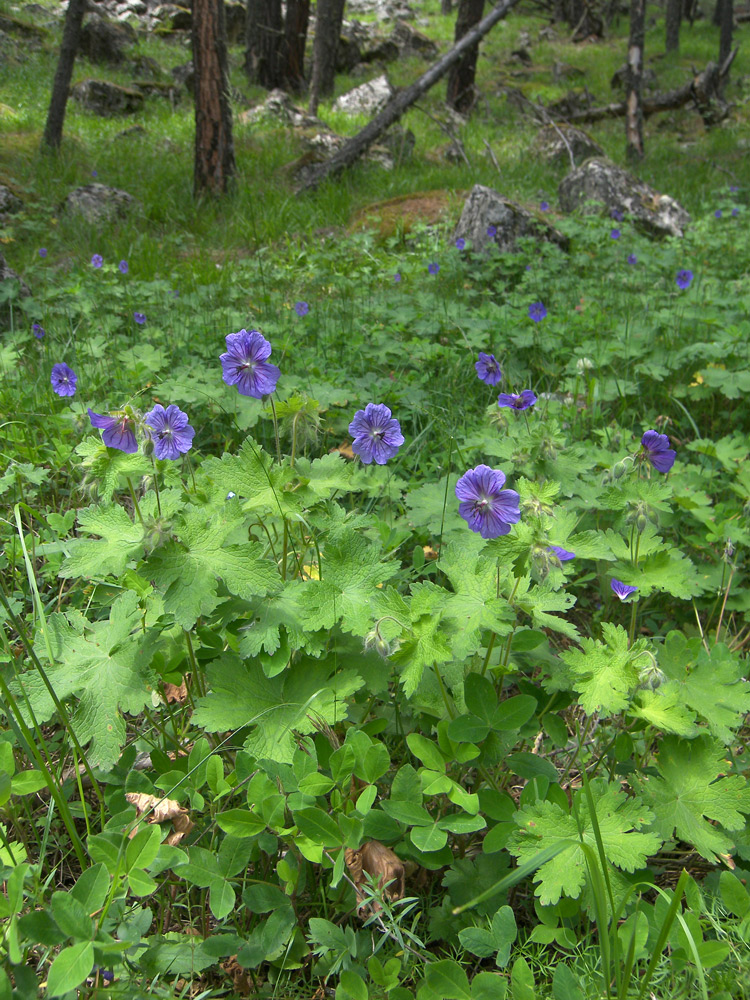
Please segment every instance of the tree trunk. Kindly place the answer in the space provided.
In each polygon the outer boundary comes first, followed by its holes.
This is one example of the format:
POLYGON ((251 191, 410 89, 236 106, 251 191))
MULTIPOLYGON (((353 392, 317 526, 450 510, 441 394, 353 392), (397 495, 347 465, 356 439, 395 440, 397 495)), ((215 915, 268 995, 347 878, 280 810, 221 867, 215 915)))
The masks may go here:
POLYGON ((723 0, 716 0, 713 10, 712 17, 712 24, 716 27, 720 27, 722 23, 723 9, 723 0))
POLYGON ((282 52, 282 67, 281 72, 284 82, 285 88, 291 92, 299 92, 305 88, 304 60, 309 18, 310 0, 287 0, 284 33, 284 42, 282 52))
POLYGON ((452 12, 452 0, 441 0, 441 14, 448 17, 452 12))
POLYGON ((480 41, 516 4, 519 0, 500 0, 496 7, 471 31, 464 36, 461 41, 435 63, 414 83, 397 93, 381 112, 377 115, 356 135, 350 139, 330 158, 313 169, 297 193, 315 188, 322 180, 339 172, 356 161, 369 146, 374 142, 416 101, 446 74, 454 63, 458 61, 466 50, 480 41))
POLYGON ((284 43, 284 33, 282 19, 281 0, 248 0, 246 28, 246 41, 245 68, 250 82, 257 84, 269 90, 283 86, 282 51, 284 43))
POLYGON ((43 146, 57 150, 61 145, 64 119, 76 52, 78 47, 82 22, 86 6, 87 0, 69 0, 64 26, 63 34, 43 138, 43 146))
POLYGON ((720 89, 723 90, 728 80, 729 68, 724 69, 732 49, 734 10, 734 5, 733 0, 721 0, 721 15, 719 55, 719 66, 722 73, 720 83, 720 89))
MULTIPOLYGON (((461 58, 451 68, 448 75, 446 101, 449 107, 462 114, 469 114, 476 100, 475 80, 478 49, 478 43, 465 52, 461 58)), ((479 23, 483 15, 484 0, 459 0, 454 39, 456 43, 479 23)))
POLYGON ((311 82, 311 91, 309 109, 311 114, 316 114, 321 97, 331 94, 334 90, 336 57, 343 16, 345 0, 318 0, 315 33, 313 45, 313 64, 311 82))
POLYGON ((645 0, 631 0, 630 11, 630 32, 628 52, 626 82, 626 155, 629 160, 642 159, 644 154, 643 134, 642 84, 645 29, 645 0))
POLYGON ((665 47, 667 52, 679 50, 679 40, 682 15, 682 8, 683 0, 667 0, 666 9, 666 42, 665 47))
POLYGON ((223 0, 193 0, 193 19, 192 38, 195 79, 194 85, 196 130, 195 135, 194 192, 196 196, 205 191, 215 194, 225 194, 235 170, 232 130, 232 121, 228 90, 226 41, 223 0))

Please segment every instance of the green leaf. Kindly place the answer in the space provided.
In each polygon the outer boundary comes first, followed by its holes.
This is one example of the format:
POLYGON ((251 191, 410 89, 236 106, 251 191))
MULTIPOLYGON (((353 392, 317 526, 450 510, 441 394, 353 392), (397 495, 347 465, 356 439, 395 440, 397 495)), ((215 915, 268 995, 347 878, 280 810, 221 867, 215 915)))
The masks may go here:
MULTIPOLYGON (((149 704, 157 681, 150 665, 161 641, 155 628, 143 633, 143 615, 135 592, 127 591, 114 601, 108 620, 89 622, 78 612, 50 615, 46 623, 54 662, 47 665, 47 673, 59 699, 63 700, 75 694, 81 698, 73 719, 73 727, 82 746, 90 742, 89 762, 109 771, 118 759, 125 737, 124 713, 137 715, 149 704)), ((49 719, 55 713, 55 706, 37 671, 22 674, 21 681, 39 721, 49 719)), ((46 645, 40 637, 36 641, 37 655, 47 660, 46 645)))
POLYGON ((721 899, 723 904, 729 912, 740 918, 744 918, 750 910, 750 894, 740 880, 733 872, 723 871, 720 876, 719 881, 721 899))
POLYGON ((184 629, 192 628, 199 616, 210 613, 218 602, 218 581, 222 581, 231 593, 248 600, 279 588, 280 580, 276 565, 263 557, 264 548, 260 543, 230 541, 245 522, 239 513, 230 514, 228 510, 220 515, 206 507, 186 509, 172 530, 179 540, 172 540, 154 552, 147 562, 149 576, 164 595, 164 607, 184 629))
POLYGON ((32 769, 28 769, 20 772, 13 776, 12 783, 12 794, 21 796, 36 793, 46 786, 46 781, 42 772, 32 769))
POLYGON ((493 917, 489 928, 478 926, 465 928, 459 931, 459 939, 463 947, 481 958, 485 958, 497 953, 496 964, 500 967, 506 965, 510 955, 510 949, 517 936, 517 928, 514 914, 512 908, 506 905, 499 908, 493 917))
POLYGON ((78 987, 87 977, 91 972, 94 962, 94 945, 90 942, 80 942, 62 950, 54 960, 48 974, 47 981, 47 996, 52 997, 61 996, 78 987))
POLYGON ((130 890, 134 896, 141 898, 151 895, 156 891, 158 884, 154 878, 141 869, 137 868, 133 868, 128 873, 127 877, 130 890))
POLYGON ((99 863, 85 870, 78 879, 70 891, 70 895, 80 902, 85 912, 90 915, 102 907, 109 891, 110 881, 105 864, 99 863))
POLYGON ((316 731, 313 720, 322 720, 333 726, 347 717, 348 709, 347 698, 362 686, 362 680, 350 670, 340 670, 331 677, 337 665, 300 658, 284 673, 273 678, 267 678, 258 662, 244 663, 228 652, 211 662, 207 670, 210 693, 200 699, 192 721, 210 732, 221 732, 246 726, 255 726, 245 744, 248 751, 256 758, 291 763, 296 747, 295 732, 305 734, 316 731))
POLYGON ((236 896, 235 891, 229 882, 222 879, 217 879, 210 884, 209 889, 209 907, 213 915, 217 920, 221 920, 230 914, 234 908, 236 903, 236 896))
POLYGON ((427 986, 435 995, 443 1000, 473 1000, 466 974, 462 968, 453 960, 441 960, 427 965, 425 971, 425 981, 427 986))
POLYGON ((218 869, 225 878, 229 878, 238 874, 247 868, 254 848, 252 843, 245 837, 239 838, 228 835, 222 841, 219 847, 217 858, 218 869))
POLYGON ((429 826, 416 826, 412 828, 409 835, 412 842, 417 849, 425 853, 435 852, 441 850, 447 843, 448 838, 447 833, 436 821, 429 826))
POLYGON ((505 1000, 507 993, 507 986, 505 978, 498 974, 487 971, 476 974, 472 980, 471 986, 472 994, 472 1000, 505 1000))
POLYGON ((329 814, 318 808, 312 807, 293 811, 294 822, 302 833, 315 843, 327 847, 335 847, 341 845, 343 838, 336 822, 329 814))
MULTIPOLYGON (((569 845, 537 870, 534 880, 539 883, 536 892, 543 905, 555 904, 564 895, 575 898, 581 894, 586 878, 586 857, 580 845, 580 838, 596 850, 596 839, 586 796, 580 790, 573 799, 579 820, 555 803, 538 800, 521 808, 513 817, 519 829, 508 840, 507 848, 521 863, 529 861, 543 849, 569 841, 569 845)), ((591 782, 591 790, 596 809, 596 815, 607 859, 612 864, 631 873, 645 865, 647 857, 656 852, 662 841, 655 833, 640 832, 641 828, 649 825, 654 815, 636 798, 627 799, 617 784, 609 785, 603 778, 591 782)))
POLYGON ((581 649, 568 649, 560 654, 572 674, 581 705, 588 714, 598 713, 606 715, 614 715, 628 708, 631 695, 640 681, 639 666, 644 663, 647 644, 645 639, 636 640, 630 648, 627 631, 621 626, 606 622, 602 624, 603 641, 586 638, 581 640, 581 649))
POLYGON ((446 764, 445 758, 435 742, 418 733, 409 733, 406 740, 410 750, 428 769, 436 771, 444 772, 446 764))
POLYGON ((732 850, 734 840, 710 821, 719 822, 727 831, 739 831, 745 827, 745 814, 750 814, 750 789, 744 776, 724 774, 729 768, 723 746, 705 736, 690 741, 669 735, 662 741, 656 763, 660 776, 641 783, 644 798, 655 814, 654 827, 664 839, 670 839, 675 832, 680 839, 691 845, 704 857, 713 862, 732 850))
POLYGON ((243 443, 237 455, 224 454, 220 459, 210 457, 204 460, 201 466, 201 475, 207 477, 211 498, 218 507, 224 508, 227 493, 231 491, 240 499, 243 511, 257 513, 267 512, 280 517, 292 517, 295 521, 301 508, 301 498, 283 487, 294 478, 294 471, 287 466, 279 465, 248 436, 243 443))
POLYGON ((120 577, 130 561, 139 559, 144 551, 145 533, 143 525, 139 520, 133 521, 122 506, 114 504, 98 505, 78 511, 78 532, 84 535, 98 535, 98 539, 75 538, 65 541, 72 553, 65 559, 58 575, 65 578, 83 577, 88 578, 102 578, 108 575, 120 577))
POLYGON ((533 973, 525 958, 521 955, 514 963, 511 972, 511 992, 513 1000, 535 1000, 536 996, 535 991, 535 985, 533 973))
POLYGON ((554 1000, 585 1000, 584 994, 582 990, 578 979, 566 964, 559 961, 555 967, 552 988, 554 1000))
POLYGON ((575 624, 551 612, 568 611, 575 603, 575 597, 564 591, 555 591, 549 582, 532 586, 529 577, 524 577, 519 582, 513 602, 527 614, 531 616, 535 627, 540 628, 548 628, 575 640, 579 640, 579 634, 575 624))
POLYGON ((155 823, 144 827, 137 832, 133 838, 128 841, 126 849, 126 872, 133 868, 147 868, 155 859, 158 853, 160 845, 160 829, 155 823))
POLYGON ((361 977, 354 972, 346 970, 341 973, 335 995, 335 1000, 368 1000, 369 996, 369 992, 366 985, 361 977))
POLYGON ((50 903, 52 914, 59 928, 69 937, 76 939, 90 939, 93 935, 93 922, 86 909, 82 903, 68 892, 57 891, 52 894, 50 903))

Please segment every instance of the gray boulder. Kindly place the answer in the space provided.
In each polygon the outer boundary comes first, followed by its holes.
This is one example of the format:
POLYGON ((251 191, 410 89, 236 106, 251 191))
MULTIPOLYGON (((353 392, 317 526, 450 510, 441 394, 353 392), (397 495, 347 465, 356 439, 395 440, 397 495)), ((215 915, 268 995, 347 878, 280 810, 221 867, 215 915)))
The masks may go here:
POLYGON ((585 214, 611 213, 617 211, 632 218, 639 227, 652 235, 661 236, 668 235, 682 237, 690 219, 688 212, 674 199, 657 191, 624 169, 603 158, 591 158, 574 170, 561 181, 558 192, 560 205, 564 212, 581 211, 585 214))
POLYGON ((71 94, 83 107, 102 117, 110 117, 119 115, 136 113, 142 109, 144 98, 143 94, 137 89, 123 87, 107 81, 89 78, 75 85, 72 89, 71 94))
POLYGON ((474 250, 487 251, 493 244, 502 252, 513 253, 518 251, 518 238, 530 237, 553 243, 566 250, 568 246, 568 239, 535 213, 507 199, 493 189, 482 185, 475 185, 469 193, 454 233, 454 239, 462 238, 470 242, 474 250))
POLYGON ((597 142, 581 129, 565 123, 544 126, 536 136, 533 146, 534 151, 547 163, 556 163, 563 162, 570 165, 572 155, 574 164, 578 165, 590 157, 599 157, 604 156, 604 152, 597 142))
POLYGON ((127 49, 137 40, 136 32, 130 25, 120 22, 114 22, 94 15, 84 23, 81 29, 80 42, 80 52, 94 63, 118 65, 124 61, 127 49))
POLYGON ((275 121, 282 125, 298 128, 328 129, 319 119, 310 115, 303 109, 294 104, 289 94, 279 89, 270 92, 266 100, 259 105, 244 112, 239 115, 239 121, 244 124, 254 124, 262 122, 275 121))
POLYGON ((0 222, 8 216, 18 213, 22 209, 23 205, 21 199, 17 197, 11 189, 4 185, 0 185, 0 222))
POLYGON ((334 102, 332 110, 342 112, 351 115, 363 114, 373 116, 379 112, 386 105, 395 92, 384 74, 355 88, 347 93, 342 95, 334 102))
POLYGON ((81 214, 89 223, 110 222, 124 216, 139 204, 128 192, 97 183, 91 183, 78 188, 70 192, 67 196, 63 206, 63 211, 70 214, 81 214))

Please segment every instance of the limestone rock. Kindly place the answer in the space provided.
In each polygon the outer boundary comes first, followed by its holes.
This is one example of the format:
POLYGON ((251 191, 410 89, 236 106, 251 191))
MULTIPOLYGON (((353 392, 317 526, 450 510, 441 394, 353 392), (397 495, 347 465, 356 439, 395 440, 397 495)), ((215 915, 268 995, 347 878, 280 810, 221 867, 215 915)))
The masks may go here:
POLYGON ((94 63, 118 65, 124 61, 127 48, 135 42, 137 38, 135 30, 131 26, 121 22, 117 23, 94 15, 86 21, 81 28, 80 45, 80 52, 87 57, 94 63))
POLYGON ((144 99, 142 94, 139 90, 123 87, 104 80, 89 78, 75 85, 71 92, 74 99, 78 101, 81 105, 99 116, 108 117, 124 114, 136 113, 142 109, 144 99))
POLYGON ((332 110, 343 112, 350 115, 365 114, 373 117, 386 105, 395 92, 384 74, 355 88, 347 93, 342 95, 334 102, 332 110))
POLYGON ((139 205, 132 195, 122 190, 97 183, 92 183, 80 187, 70 192, 67 196, 63 206, 63 211, 72 214, 80 214, 90 223, 113 221, 117 218, 125 216, 129 211, 139 205))
POLYGON ((410 26, 403 21, 398 20, 389 36, 376 40, 376 44, 372 45, 368 48, 363 49, 362 60, 366 62, 382 61, 387 62, 413 55, 417 55, 430 60, 436 58, 439 52, 438 46, 428 37, 410 26))
POLYGON ((473 248, 478 251, 486 250, 493 243, 501 252, 516 253, 518 238, 532 237, 554 243, 566 250, 569 242, 566 237, 532 211, 528 210, 504 197, 493 189, 482 185, 475 185, 468 196, 454 234, 454 239, 462 238, 471 242, 473 248), (487 235, 491 226, 496 230, 494 236, 487 235))
POLYGON ((615 210, 631 217, 645 231, 658 236, 669 235, 682 237, 690 219, 688 212, 674 199, 657 191, 624 169, 603 158, 591 158, 566 176, 559 185, 559 202, 564 212, 572 212, 579 209, 585 214, 603 212, 610 214, 615 210))
POLYGON ((394 20, 413 20, 415 15, 407 0, 349 0, 348 5, 349 13, 373 15, 378 23, 394 20))
POLYGON ((22 201, 17 197, 11 189, 4 185, 0 185, 0 221, 6 217, 17 213, 22 209, 23 205, 22 201))
POLYGON ((536 136, 533 146, 534 150, 545 162, 552 163, 562 162, 569 166, 571 154, 575 165, 579 165, 588 158, 604 156, 604 152, 597 142, 581 129, 566 123, 544 126, 536 136))
POLYGON ((263 103, 240 114, 239 121, 245 124, 252 124, 272 120, 276 120, 280 124, 297 128, 327 129, 325 125, 317 118, 308 114, 304 109, 294 105, 290 95, 279 89, 271 91, 263 103))

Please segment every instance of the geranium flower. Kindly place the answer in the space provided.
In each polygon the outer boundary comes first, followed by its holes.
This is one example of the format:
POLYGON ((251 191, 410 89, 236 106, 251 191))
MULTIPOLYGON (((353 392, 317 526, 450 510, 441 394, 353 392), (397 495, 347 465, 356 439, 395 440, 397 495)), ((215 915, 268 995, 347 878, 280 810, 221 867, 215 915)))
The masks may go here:
POLYGON ((435 275, 439 272, 440 268, 439 264, 436 262, 431 262, 428 266, 428 271, 430 275, 435 275))
POLYGON ((528 309, 528 316, 535 322, 540 322, 547 316, 547 312, 546 308, 542 302, 531 303, 528 309))
POLYGON ((134 321, 139 325, 145 325, 146 321, 146 315, 143 313, 135 311, 133 315, 134 321))
POLYGON ((612 577, 611 582, 611 589, 621 602, 626 601, 629 596, 639 589, 635 586, 627 585, 620 581, 612 577))
POLYGON ((45 335, 46 331, 44 329, 41 325, 37 323, 32 323, 32 332, 37 339, 42 339, 45 335))
POLYGON ((119 262, 118 267, 119 271, 123 274, 127 274, 129 270, 129 266, 127 261, 123 259, 119 262))
POLYGON ((236 385, 240 394, 257 398, 261 398, 274 392, 280 375, 279 367, 265 360, 270 356, 272 349, 271 345, 258 330, 247 331, 243 329, 226 337, 227 352, 219 356, 223 369, 223 380, 229 385, 236 385))
POLYGON ((499 393, 497 404, 500 408, 508 407, 520 411, 529 408, 535 404, 537 400, 536 395, 530 390, 523 390, 520 394, 506 393, 499 393))
POLYGON ((349 426, 349 433, 353 436, 352 451, 359 455, 364 465, 373 462, 383 466, 388 460, 396 455, 404 440, 398 420, 393 418, 390 408, 383 404, 368 403, 364 410, 357 411, 349 426))
POLYGON ((157 459, 164 459, 175 460, 190 449, 195 432, 188 422, 188 416, 174 404, 169 405, 166 409, 160 404, 156 404, 152 410, 145 416, 144 421, 152 430, 151 437, 154 443, 154 454, 157 459))
POLYGON ((77 375, 66 363, 62 362, 54 365, 51 371, 50 381, 54 392, 59 396, 64 397, 71 397, 76 393, 77 375))
POLYGON ((681 290, 685 290, 689 288, 692 282, 694 276, 692 271, 686 269, 682 269, 677 274, 675 279, 678 286, 681 290))
POLYGON ((667 435, 659 433, 655 430, 647 430, 641 440, 645 455, 654 468, 663 473, 668 473, 675 463, 676 451, 670 448, 670 442, 667 435))
POLYGON ((309 304, 304 301, 297 301, 294 307, 296 314, 300 317, 304 317, 309 311, 309 304))
POLYGON ((134 453, 138 450, 138 446, 134 431, 134 421, 132 417, 123 411, 116 411, 114 415, 107 415, 97 414, 89 408, 88 413, 92 426, 103 431, 102 437, 103 443, 107 446, 129 454, 134 453))
POLYGON ((506 476, 501 470, 496 470, 484 465, 480 465, 465 473, 457 482, 455 492, 459 501, 459 513, 473 531, 478 532, 485 540, 508 534, 511 525, 520 521, 520 497, 516 491, 503 489, 506 476))
POLYGON ((478 378, 489 385, 493 386, 499 383, 502 378, 502 372, 498 363, 494 355, 480 352, 477 360, 475 366, 478 378))
POLYGON ((103 264, 103 257, 99 254, 94 254, 91 259, 91 265, 95 268, 101 268, 103 264))
POLYGON ((575 552, 563 548, 555 545, 549 545, 547 551, 554 556, 561 562, 569 561, 575 558, 575 552))

